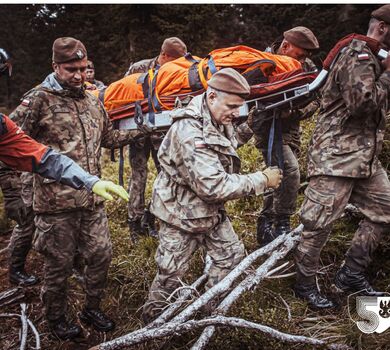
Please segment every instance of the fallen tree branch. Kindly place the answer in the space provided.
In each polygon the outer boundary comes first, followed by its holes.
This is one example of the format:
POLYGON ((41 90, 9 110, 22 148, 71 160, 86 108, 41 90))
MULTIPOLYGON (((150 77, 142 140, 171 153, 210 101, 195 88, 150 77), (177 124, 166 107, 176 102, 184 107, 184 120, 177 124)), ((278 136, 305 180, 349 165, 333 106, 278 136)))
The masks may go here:
POLYGON ((135 335, 125 341, 120 338, 115 339, 115 340, 92 347, 90 350, 108 350, 119 349, 127 346, 131 346, 148 341, 169 336, 174 334, 179 335, 189 331, 209 326, 223 326, 245 328, 259 331, 271 336, 283 342, 309 344, 317 347, 324 346, 329 349, 338 350, 351 349, 345 345, 333 344, 328 344, 322 340, 303 336, 291 335, 277 330, 267 326, 244 320, 239 318, 233 317, 216 316, 200 320, 191 320, 183 323, 171 322, 165 324, 158 328, 145 330, 142 334, 135 335))
POLYGON ((28 327, 27 318, 25 313, 26 309, 26 305, 27 304, 24 303, 20 304, 21 310, 21 315, 20 317, 22 325, 21 332, 21 339, 20 350, 25 350, 26 348, 27 343, 28 327))
POLYGON ((24 291, 21 287, 17 287, 5 291, 0 293, 0 307, 8 305, 18 301, 23 298, 24 298, 24 291))
MULTIPOLYGON (((27 318, 25 314, 24 316, 28 326, 30 327, 34 334, 35 340, 35 350, 39 350, 41 349, 40 342, 40 337, 38 332, 32 321, 27 318)), ((1 315, 0 313, 0 318, 18 318, 21 320, 22 324, 22 329, 23 327, 23 316, 19 314, 11 313, 2 313, 1 315)), ((20 349, 22 349, 22 342, 21 343, 20 349)), ((23 345, 25 347, 26 345, 23 345)), ((23 334, 23 329, 22 332, 23 334)), ((27 337, 27 332, 26 335, 27 337)), ((26 344, 26 340, 25 343, 26 344)))
MULTIPOLYGON (((303 225, 299 225, 297 228, 288 234, 284 242, 281 250, 273 252, 271 256, 257 269, 255 273, 250 275, 231 291, 227 297, 223 300, 213 313, 214 314, 226 314, 226 313, 234 302, 246 291, 251 289, 255 286, 260 283, 261 280, 267 277, 271 268, 291 250, 296 244, 299 239, 299 235, 303 229, 303 225)), ((191 349, 196 350, 204 349, 210 339, 215 331, 215 327, 212 326, 205 329, 197 341, 191 349)), ((271 271, 278 271, 278 268, 271 271)))

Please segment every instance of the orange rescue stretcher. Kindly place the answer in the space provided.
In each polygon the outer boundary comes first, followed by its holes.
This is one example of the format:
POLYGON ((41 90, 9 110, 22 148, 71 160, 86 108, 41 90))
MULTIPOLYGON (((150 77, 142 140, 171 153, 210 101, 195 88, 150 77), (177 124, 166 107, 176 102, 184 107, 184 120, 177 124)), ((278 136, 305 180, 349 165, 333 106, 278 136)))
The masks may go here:
MULTIPOLYGON (((183 57, 166 64, 156 71, 151 70, 144 74, 134 74, 113 83, 104 91, 100 92, 99 97, 105 105, 111 119, 117 122, 117 126, 121 129, 137 129, 138 125, 146 124, 150 129, 158 131, 168 129, 172 122, 170 115, 172 109, 185 105, 191 98, 204 92, 207 87, 207 80, 217 71, 226 67, 230 67, 237 70, 249 80, 254 76, 257 83, 251 84, 251 93, 240 110, 240 119, 246 118, 250 109, 254 106, 264 111, 288 108, 297 108, 308 103, 317 96, 317 92, 325 82, 329 71, 343 49, 351 40, 359 35, 353 34, 344 38, 332 49, 324 62, 324 68, 319 72, 303 72, 299 62, 291 58, 260 51, 244 46, 239 46, 215 50, 203 59, 191 56, 183 57)), ((378 48, 374 50, 380 55, 386 53, 378 48)))

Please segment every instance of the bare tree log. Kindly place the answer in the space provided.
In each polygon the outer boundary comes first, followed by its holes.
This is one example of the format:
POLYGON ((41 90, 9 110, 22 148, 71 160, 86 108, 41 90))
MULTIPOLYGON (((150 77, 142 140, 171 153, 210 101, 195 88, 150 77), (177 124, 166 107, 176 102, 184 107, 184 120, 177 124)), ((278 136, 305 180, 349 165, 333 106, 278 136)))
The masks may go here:
MULTIPOLYGON (((26 316, 26 320, 28 325, 32 330, 34 334, 35 338, 35 350, 39 350, 41 349, 40 342, 40 336, 36 328, 32 322, 33 321, 29 320, 26 316)), ((0 314, 0 318, 18 318, 22 320, 22 315, 13 313, 2 313, 4 314, 0 314)))
POLYGON ((351 349, 347 346, 338 344, 329 344, 325 341, 304 336, 291 335, 277 330, 270 327, 241 319, 233 317, 216 316, 200 320, 191 320, 183 323, 171 322, 165 324, 158 328, 146 330, 142 333, 125 340, 120 338, 93 347, 89 350, 112 350, 119 349, 152 340, 169 336, 174 334, 177 335, 200 328, 211 326, 223 326, 245 328, 259 331, 271 336, 283 342, 308 344, 317 347, 322 346, 334 350, 351 349))
POLYGON ((20 304, 21 310, 21 315, 20 317, 22 325, 21 330, 21 339, 20 350, 25 350, 26 348, 27 343, 28 327, 27 318, 25 313, 26 309, 26 305, 27 304, 24 303, 20 304))
POLYGON ((260 257, 271 252, 272 251, 281 244, 282 244, 289 235, 295 234, 295 230, 290 233, 282 235, 278 237, 273 241, 267 245, 253 252, 241 261, 224 279, 204 293, 204 294, 188 307, 184 310, 171 321, 176 322, 185 322, 197 311, 209 302, 219 295, 223 294, 229 291, 236 279, 240 277, 244 271, 245 271, 260 257))
POLYGON ((8 305, 20 300, 20 299, 24 298, 24 291, 22 288, 18 287, 17 288, 13 288, 0 293, 0 307, 3 306, 8 305))
MULTIPOLYGON (((159 317, 149 324, 146 328, 151 328, 155 327, 164 323, 171 318, 174 314, 184 303, 191 295, 191 290, 185 290, 176 301, 175 304, 170 305, 168 309, 163 312, 159 317)), ((208 275, 212 262, 211 258, 207 254, 206 256, 205 267, 202 276, 197 279, 191 286, 192 288, 197 289, 204 283, 206 282, 208 275)))
MULTIPOLYGON (((271 256, 257 269, 255 273, 248 276, 235 288, 228 295, 220 304, 212 314, 225 314, 236 300, 246 291, 251 289, 258 284, 269 275, 271 268, 291 250, 296 244, 299 239, 299 235, 303 229, 303 225, 301 224, 294 230, 287 235, 282 247, 282 249, 273 252, 271 256)), ((197 342, 193 345, 192 350, 197 350, 204 349, 210 339, 215 331, 215 326, 210 326, 203 331, 197 342)), ((272 270, 272 272, 278 271, 280 267, 272 270)))

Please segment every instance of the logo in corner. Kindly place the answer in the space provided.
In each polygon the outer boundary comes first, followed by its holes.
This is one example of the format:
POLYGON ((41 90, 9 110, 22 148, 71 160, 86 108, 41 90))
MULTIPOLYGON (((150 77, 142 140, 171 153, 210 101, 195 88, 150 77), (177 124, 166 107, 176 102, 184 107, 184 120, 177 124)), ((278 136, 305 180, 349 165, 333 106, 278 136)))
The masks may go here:
POLYGON ((388 293, 384 293, 385 296, 377 297, 379 296, 361 296, 356 293, 348 296, 348 311, 351 319, 356 325, 360 331, 367 334, 374 333, 382 333, 390 327, 390 296, 388 293))

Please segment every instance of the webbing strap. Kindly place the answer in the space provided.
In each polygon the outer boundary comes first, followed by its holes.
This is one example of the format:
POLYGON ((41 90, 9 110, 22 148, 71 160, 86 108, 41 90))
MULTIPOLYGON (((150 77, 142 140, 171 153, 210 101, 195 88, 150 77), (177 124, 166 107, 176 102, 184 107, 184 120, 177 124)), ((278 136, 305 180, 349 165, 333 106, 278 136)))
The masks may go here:
POLYGON ((274 143, 275 142, 276 157, 277 159, 279 169, 284 169, 283 145, 282 134, 282 130, 281 119, 279 118, 280 114, 279 110, 275 109, 273 115, 272 122, 269 134, 267 153, 267 166, 272 166, 272 154, 274 143))
POLYGON ((123 176, 124 172, 124 148, 122 145, 119 150, 119 175, 118 173, 119 181, 119 185, 123 187, 124 185, 124 180, 123 176))
POLYGON ((208 57, 208 66, 212 75, 216 73, 218 71, 216 67, 215 62, 212 56, 210 55, 206 56, 208 57))
POLYGON ((199 63, 199 60, 195 59, 192 55, 191 53, 187 52, 185 56, 184 56, 186 60, 188 60, 190 62, 195 63, 199 63))
POLYGON ((104 107, 104 97, 106 89, 106 87, 104 88, 99 91, 98 98, 103 105, 104 107))

